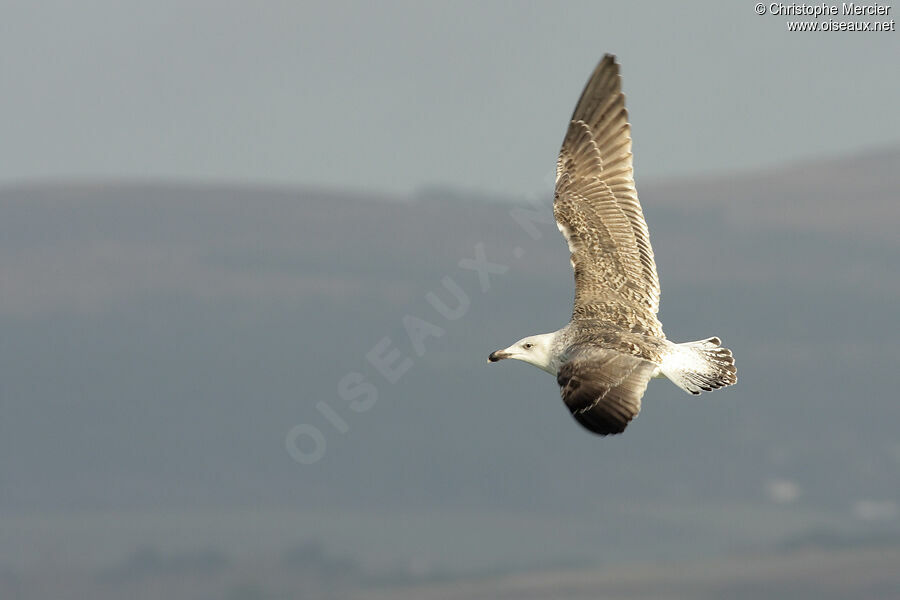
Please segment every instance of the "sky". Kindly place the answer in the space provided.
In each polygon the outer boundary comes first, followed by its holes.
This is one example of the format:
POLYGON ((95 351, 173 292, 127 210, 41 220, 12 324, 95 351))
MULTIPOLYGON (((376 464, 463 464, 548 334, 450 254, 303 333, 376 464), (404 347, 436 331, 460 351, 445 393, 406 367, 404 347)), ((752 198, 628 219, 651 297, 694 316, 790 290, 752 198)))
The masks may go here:
POLYGON ((787 17, 755 14, 753 2, 591 2, 564 3, 466 2, 311 3, 307 2, 0 2, 0 88, 4 93, 0 117, 0 186, 47 180, 125 179, 305 185, 404 195, 434 184, 491 194, 526 195, 546 188, 567 119, 594 64, 606 51, 619 55, 633 128, 637 181, 752 169, 900 144, 900 87, 896 83, 897 32, 787 32, 787 17))

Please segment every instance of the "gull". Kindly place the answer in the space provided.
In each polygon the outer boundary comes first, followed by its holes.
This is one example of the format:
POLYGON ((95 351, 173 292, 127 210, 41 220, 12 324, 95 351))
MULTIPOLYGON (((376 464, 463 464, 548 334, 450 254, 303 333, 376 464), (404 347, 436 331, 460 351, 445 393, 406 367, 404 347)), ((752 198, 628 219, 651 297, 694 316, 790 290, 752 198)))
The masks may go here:
POLYGON ((506 348, 489 354, 488 362, 512 359, 523 361, 556 376, 563 402, 580 425, 598 435, 620 434, 641 410, 641 400, 651 378, 666 378, 693 395, 734 384, 737 380, 733 354, 715 337, 681 344, 668 341, 658 318, 660 287, 647 227, 637 195, 633 175, 630 126, 616 57, 608 54, 597 64, 572 114, 558 159, 553 212, 558 226, 568 245, 575 281, 574 308, 570 322, 558 331, 526 337, 506 348))

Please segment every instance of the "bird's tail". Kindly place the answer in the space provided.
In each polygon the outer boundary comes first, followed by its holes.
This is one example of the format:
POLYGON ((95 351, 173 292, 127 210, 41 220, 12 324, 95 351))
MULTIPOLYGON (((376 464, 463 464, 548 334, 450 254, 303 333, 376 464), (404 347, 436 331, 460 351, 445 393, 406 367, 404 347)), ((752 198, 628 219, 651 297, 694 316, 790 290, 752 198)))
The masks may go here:
POLYGON ((684 390, 692 394, 699 394, 703 391, 710 391, 736 383, 737 379, 734 359, 731 350, 721 347, 719 338, 714 337, 704 340, 671 345, 670 350, 664 357, 659 370, 670 380, 684 390))

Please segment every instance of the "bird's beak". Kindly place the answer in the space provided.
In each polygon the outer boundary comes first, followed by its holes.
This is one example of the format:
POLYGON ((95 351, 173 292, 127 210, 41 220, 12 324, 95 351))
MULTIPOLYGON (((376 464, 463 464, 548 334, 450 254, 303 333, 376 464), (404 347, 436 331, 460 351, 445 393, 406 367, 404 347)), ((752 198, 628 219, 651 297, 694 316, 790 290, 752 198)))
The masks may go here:
POLYGON ((496 362, 503 359, 509 358, 513 355, 505 350, 499 350, 490 354, 488 358, 488 362, 496 362))

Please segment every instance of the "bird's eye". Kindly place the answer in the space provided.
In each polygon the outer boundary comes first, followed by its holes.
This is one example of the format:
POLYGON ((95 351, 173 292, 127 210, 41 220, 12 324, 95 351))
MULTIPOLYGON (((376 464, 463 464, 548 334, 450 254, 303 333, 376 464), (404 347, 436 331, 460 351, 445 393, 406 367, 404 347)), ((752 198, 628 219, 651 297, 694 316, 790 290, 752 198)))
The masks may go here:
POLYGON ((524 346, 525 349, 531 349, 534 345, 535 344, 529 343, 525 343, 524 346))

